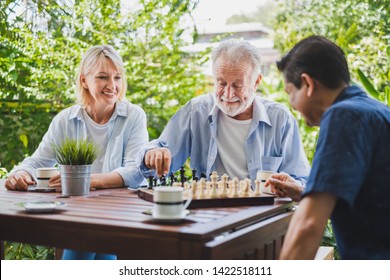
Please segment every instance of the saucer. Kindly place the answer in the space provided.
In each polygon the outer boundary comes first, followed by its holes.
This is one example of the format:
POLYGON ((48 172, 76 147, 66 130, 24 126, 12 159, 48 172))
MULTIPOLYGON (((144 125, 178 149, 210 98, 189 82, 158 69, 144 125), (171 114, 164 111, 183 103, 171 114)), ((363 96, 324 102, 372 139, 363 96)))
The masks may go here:
POLYGON ((59 209, 64 206, 66 206, 66 203, 64 202, 43 201, 38 201, 36 202, 26 202, 18 203, 17 205, 25 208, 26 212, 31 213, 51 213, 58 209, 59 209))
POLYGON ((184 216, 178 217, 173 217, 175 218, 169 217, 154 217, 152 218, 154 222, 155 221, 161 223, 172 224, 179 223, 185 218, 186 214, 182 215, 184 216))
MULTIPOLYGON (((153 217, 152 220, 157 222, 162 223, 172 224, 181 222, 186 216, 190 214, 190 210, 186 209, 184 212, 184 215, 180 217, 173 217, 175 218, 169 217, 153 217)), ((146 210, 142 212, 143 214, 152 215, 152 209, 148 210, 146 210)))
POLYGON ((56 189, 55 188, 43 187, 38 187, 34 185, 30 185, 29 187, 28 185, 28 190, 26 191, 35 192, 56 192, 56 189))

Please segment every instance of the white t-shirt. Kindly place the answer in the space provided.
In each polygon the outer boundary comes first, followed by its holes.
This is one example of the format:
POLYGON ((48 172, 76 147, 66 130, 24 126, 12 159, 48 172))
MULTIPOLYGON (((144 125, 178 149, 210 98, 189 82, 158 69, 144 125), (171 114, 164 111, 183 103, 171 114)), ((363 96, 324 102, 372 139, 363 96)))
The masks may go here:
POLYGON ((217 146, 218 152, 215 165, 217 173, 221 175, 225 173, 229 175, 231 179, 237 176, 239 180, 249 178, 249 175, 245 153, 245 142, 248 135, 249 129, 252 119, 246 120, 236 120, 221 112, 220 112, 218 120, 217 133, 217 146))
POLYGON ((102 171, 104 159, 105 157, 106 149, 108 142, 108 122, 102 125, 98 124, 88 115, 84 108, 83 113, 85 122, 87 130, 88 138, 89 141, 93 141, 96 145, 98 150, 98 155, 95 161, 93 162, 91 170, 92 173, 101 173, 102 171))

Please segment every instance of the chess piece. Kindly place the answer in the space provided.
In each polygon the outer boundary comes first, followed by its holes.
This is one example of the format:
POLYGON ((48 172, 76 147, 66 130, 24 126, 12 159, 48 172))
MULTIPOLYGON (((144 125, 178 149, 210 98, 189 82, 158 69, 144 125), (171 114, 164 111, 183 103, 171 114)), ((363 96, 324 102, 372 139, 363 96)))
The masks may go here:
POLYGON ((249 192, 251 191, 250 188, 250 179, 246 179, 245 179, 240 182, 241 184, 242 182, 242 186, 241 193, 240 197, 249 197, 251 193, 249 192), (247 181, 249 180, 249 182, 247 181))
POLYGON ((211 179, 208 195, 209 198, 214 198, 218 197, 217 191, 217 187, 218 173, 215 171, 213 171, 210 177, 211 179))
POLYGON ((195 198, 196 197, 197 189, 197 180, 194 180, 191 182, 192 196, 193 197, 195 198))
POLYGON ((184 174, 185 174, 184 166, 181 166, 180 169, 180 181, 183 188, 184 186, 184 182, 186 181, 185 178, 184 174))
POLYGON ((148 185, 148 189, 152 189, 153 187, 153 181, 154 177, 152 176, 148 176, 148 180, 149 184, 148 185))
POLYGON ((234 177, 233 179, 232 186, 231 195, 229 196, 234 197, 239 197, 239 181, 237 177, 234 177))
POLYGON ((170 180, 170 186, 172 186, 174 181, 175 181, 175 180, 173 172, 170 172, 170 176, 169 174, 170 180))
POLYGON ((162 175, 160 179, 160 182, 161 186, 166 186, 166 175, 162 175))
POLYGON ((196 178, 197 178, 196 175, 196 169, 192 169, 192 181, 197 181, 196 178))
POLYGON ((198 189, 199 189, 198 193, 197 198, 202 199, 206 197, 205 192, 206 182, 204 178, 201 178, 199 182, 198 183, 198 189))
POLYGON ((254 196, 261 196, 261 192, 260 188, 261 180, 256 179, 255 182, 255 189, 253 193, 254 196))
POLYGON ((219 196, 219 197, 224 198, 228 197, 228 178, 229 178, 227 174, 225 174, 221 176, 222 181, 219 183, 221 183, 219 189, 220 189, 219 196))

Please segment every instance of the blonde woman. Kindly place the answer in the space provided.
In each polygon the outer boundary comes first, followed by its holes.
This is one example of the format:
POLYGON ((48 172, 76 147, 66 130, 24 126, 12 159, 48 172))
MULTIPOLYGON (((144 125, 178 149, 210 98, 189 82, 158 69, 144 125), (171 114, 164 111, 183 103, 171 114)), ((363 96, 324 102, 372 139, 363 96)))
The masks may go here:
MULTIPOLYGON (((6 181, 5 185, 8 190, 15 190, 24 191, 28 189, 28 185, 35 184, 36 180, 35 172, 36 168, 54 166, 56 162, 52 149, 52 143, 61 143, 65 138, 76 139, 88 139, 97 143, 100 153, 92 166, 91 187, 107 188, 125 186, 136 186, 143 182, 144 178, 136 163, 136 155, 148 140, 148 136, 146 124, 146 115, 141 108, 126 101, 125 96, 127 86, 125 72, 122 60, 119 54, 110 45, 99 45, 91 48, 83 56, 76 79, 76 89, 78 104, 62 111, 54 118, 42 140, 39 146, 32 156, 25 159, 21 165, 12 170, 6 181)), ((64 250, 63 259, 115 259, 115 255, 107 255, 85 252, 80 252, 69 250, 64 250)), ((52 177, 49 182, 50 187, 61 188, 61 182, 60 175, 52 177)))

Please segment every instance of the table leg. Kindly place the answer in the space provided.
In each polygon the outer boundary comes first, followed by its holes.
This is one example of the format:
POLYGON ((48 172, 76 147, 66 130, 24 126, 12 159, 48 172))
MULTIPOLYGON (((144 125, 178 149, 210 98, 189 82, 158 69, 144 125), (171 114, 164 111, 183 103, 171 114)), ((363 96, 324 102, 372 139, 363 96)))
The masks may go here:
POLYGON ((3 240, 0 240, 0 258, 1 260, 5 260, 5 244, 3 240))

